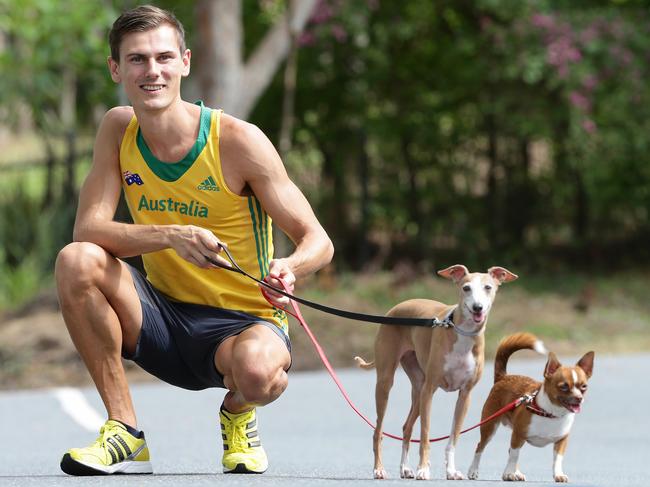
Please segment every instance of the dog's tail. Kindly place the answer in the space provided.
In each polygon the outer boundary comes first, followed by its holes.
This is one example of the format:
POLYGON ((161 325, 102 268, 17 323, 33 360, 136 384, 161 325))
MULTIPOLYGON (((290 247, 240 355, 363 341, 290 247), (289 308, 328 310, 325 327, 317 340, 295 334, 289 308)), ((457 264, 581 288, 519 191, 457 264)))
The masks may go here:
POLYGON ((507 373, 507 363, 510 356, 518 350, 527 349, 533 350, 543 355, 547 355, 548 352, 543 343, 534 335, 530 333, 522 332, 505 337, 500 343, 498 347, 495 360, 494 379, 495 383, 502 379, 507 373))
POLYGON ((362 357, 357 356, 353 359, 357 362, 358 367, 367 370, 373 369, 375 367, 375 363, 374 361, 370 362, 366 362, 362 357))

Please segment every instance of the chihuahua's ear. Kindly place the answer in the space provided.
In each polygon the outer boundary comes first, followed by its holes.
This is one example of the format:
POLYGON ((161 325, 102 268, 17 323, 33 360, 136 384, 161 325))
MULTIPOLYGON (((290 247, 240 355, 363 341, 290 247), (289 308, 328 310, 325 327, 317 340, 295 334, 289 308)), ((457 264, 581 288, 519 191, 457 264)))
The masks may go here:
POLYGON ((554 352, 550 352, 548 356, 548 360, 544 372, 544 378, 550 378, 554 374, 561 365, 554 352))
POLYGON ((590 351, 581 358, 576 365, 584 371, 588 378, 590 378, 592 374, 593 370, 593 363, 595 355, 594 351, 590 351))
POLYGON ((451 279, 455 282, 459 281, 469 273, 468 269, 463 265, 454 265, 445 269, 438 271, 438 274, 444 278, 451 279))
POLYGON ((488 274, 491 275, 494 279, 498 280, 500 284, 510 282, 515 280, 519 277, 517 275, 502 267, 495 266, 488 269, 488 274))

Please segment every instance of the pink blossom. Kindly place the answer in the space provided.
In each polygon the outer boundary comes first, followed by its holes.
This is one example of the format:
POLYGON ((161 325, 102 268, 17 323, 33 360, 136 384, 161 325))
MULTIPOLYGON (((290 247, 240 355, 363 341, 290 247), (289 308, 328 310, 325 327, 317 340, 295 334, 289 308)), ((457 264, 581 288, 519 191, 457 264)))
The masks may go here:
POLYGON ((589 99, 583 94, 576 91, 572 91, 569 95, 570 102, 573 106, 577 108, 585 111, 589 111, 591 107, 591 103, 589 99))
POLYGON ((555 27, 555 18, 551 15, 536 13, 531 18, 531 23, 535 26, 539 28, 548 29, 555 27))
POLYGON ((334 14, 333 10, 327 0, 320 0, 316 7, 315 6, 314 12, 311 18, 311 22, 315 24, 322 24, 326 22, 331 19, 334 14))
POLYGON ((582 85, 585 89, 586 90, 590 92, 593 91, 598 84, 599 80, 598 79, 595 75, 588 75, 587 77, 582 80, 582 85))
POLYGON ((301 46, 310 46, 314 44, 315 42, 315 36, 313 32, 307 31, 303 31, 298 38, 298 45, 301 46))
POLYGON ((582 124, 582 128, 588 133, 593 134, 597 131, 597 127, 594 121, 590 119, 585 119, 582 124))
POLYGON ((331 26, 331 30, 332 34, 336 40, 340 43, 342 43, 346 41, 348 36, 346 31, 343 27, 342 25, 337 23, 331 26))

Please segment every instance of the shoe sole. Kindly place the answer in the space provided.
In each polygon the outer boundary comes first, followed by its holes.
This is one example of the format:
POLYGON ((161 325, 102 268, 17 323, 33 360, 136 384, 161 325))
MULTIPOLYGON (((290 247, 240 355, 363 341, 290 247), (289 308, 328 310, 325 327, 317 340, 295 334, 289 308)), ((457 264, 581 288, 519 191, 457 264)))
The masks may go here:
POLYGON ((265 472, 266 470, 267 469, 260 471, 249 470, 243 463, 239 463, 234 469, 228 470, 223 470, 224 475, 225 474, 261 474, 265 472))
POLYGON ((99 469, 73 459, 68 452, 62 458, 60 466, 62 471, 68 475, 79 476, 119 475, 140 474, 152 474, 153 472, 150 462, 121 462, 108 467, 104 470, 99 469))

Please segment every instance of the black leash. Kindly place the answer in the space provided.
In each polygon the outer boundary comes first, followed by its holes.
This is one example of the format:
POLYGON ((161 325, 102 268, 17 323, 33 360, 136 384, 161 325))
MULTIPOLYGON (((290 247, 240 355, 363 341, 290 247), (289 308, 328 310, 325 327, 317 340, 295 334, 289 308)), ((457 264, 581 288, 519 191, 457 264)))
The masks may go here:
POLYGON ((458 333, 465 336, 474 336, 479 333, 469 333, 454 326, 452 319, 453 312, 443 320, 436 318, 402 318, 379 315, 374 315, 347 311, 327 306, 307 300, 291 294, 251 275, 245 271, 239 266, 225 246, 220 246, 232 264, 231 268, 209 257, 205 257, 208 262, 217 267, 233 272, 241 274, 273 291, 299 303, 326 313, 353 320, 382 324, 409 326, 416 326, 432 328, 437 327, 453 328, 458 333))

